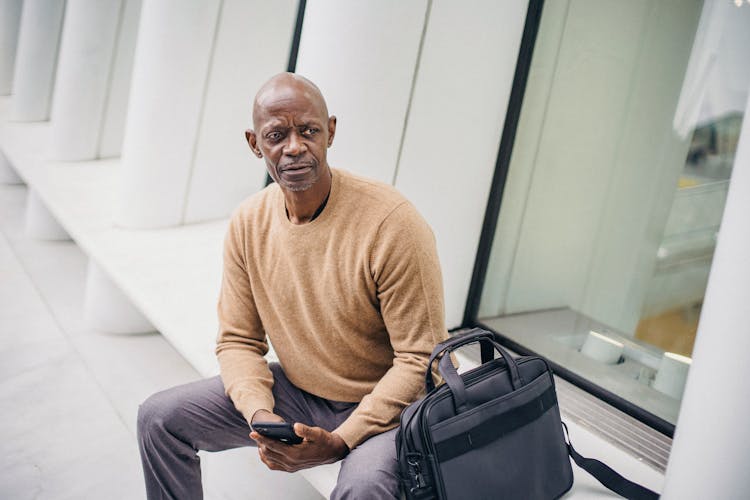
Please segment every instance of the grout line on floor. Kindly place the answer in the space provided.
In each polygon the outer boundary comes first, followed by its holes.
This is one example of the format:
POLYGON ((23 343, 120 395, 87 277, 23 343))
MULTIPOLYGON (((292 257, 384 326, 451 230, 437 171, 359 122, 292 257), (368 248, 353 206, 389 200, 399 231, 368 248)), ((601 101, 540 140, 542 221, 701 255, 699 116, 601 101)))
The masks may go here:
POLYGON ((135 439, 135 435, 131 430, 130 426, 118 409, 117 405, 104 386, 103 386, 84 356, 78 349, 69 332, 63 327, 49 302, 35 281, 19 255, 9 236, 0 227, 0 233, 10 249, 12 255, 19 267, 30 282, 34 290, 50 316, 55 325, 62 334, 64 339, 72 351, 83 366, 93 382, 115 413, 127 432, 135 439))

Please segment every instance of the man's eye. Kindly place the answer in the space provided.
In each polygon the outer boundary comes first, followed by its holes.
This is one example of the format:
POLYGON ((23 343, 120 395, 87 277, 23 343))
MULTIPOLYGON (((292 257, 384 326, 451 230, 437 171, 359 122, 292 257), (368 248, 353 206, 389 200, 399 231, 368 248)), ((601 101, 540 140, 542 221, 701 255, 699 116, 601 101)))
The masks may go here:
POLYGON ((276 141, 280 140, 283 136, 280 132, 276 131, 275 132, 271 132, 266 135, 266 138, 271 141, 276 141))
POLYGON ((319 131, 317 128, 307 127, 303 129, 303 135, 310 136, 311 136, 318 132, 319 131))

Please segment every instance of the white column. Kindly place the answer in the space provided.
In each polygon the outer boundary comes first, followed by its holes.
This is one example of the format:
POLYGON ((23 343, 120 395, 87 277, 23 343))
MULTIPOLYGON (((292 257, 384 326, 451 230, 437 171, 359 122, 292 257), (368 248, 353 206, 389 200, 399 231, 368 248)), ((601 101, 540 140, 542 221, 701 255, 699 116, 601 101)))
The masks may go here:
MULTIPOLYGON (((666 483, 662 499, 697 499, 710 498, 733 499, 747 498, 750 487, 750 429, 747 422, 750 411, 750 365, 747 358, 750 351, 750 325, 747 312, 750 301, 750 232, 748 222, 750 211, 750 120, 744 119, 727 199, 693 352, 693 361, 688 378, 666 476, 666 483)), ((744 116, 750 118, 750 100, 744 116)))
MULTIPOLYGON (((182 220, 207 79, 221 0, 145 0, 142 6, 125 135, 123 146, 119 198, 114 221, 120 226, 136 228, 162 227, 180 224, 182 220)), ((236 64, 253 64, 249 58, 236 64)))
POLYGON ((128 101, 130 93, 135 50, 141 10, 141 0, 123 0, 124 4, 120 16, 119 33, 115 50, 106 105, 102 122, 102 129, 100 133, 98 154, 100 158, 120 157, 127 114, 128 101))
POLYGON ((46 121, 49 116, 51 96, 54 83, 59 41, 64 12, 65 0, 25 0, 23 5, 13 81, 13 96, 10 107, 10 119, 16 121, 46 121))
POLYGON ((87 273, 84 302, 84 320, 88 328, 107 333, 118 334, 131 334, 151 332, 156 330, 149 321, 132 303, 129 299, 101 268, 93 260, 89 259, 87 273))
POLYGON ((29 190, 25 212, 25 231, 28 237, 44 240, 56 241, 63 240, 69 240, 70 236, 48 209, 44 203, 34 190, 29 190))
POLYGON ((98 147, 116 43, 122 0, 68 0, 65 16, 51 116, 51 158, 57 160, 82 160, 95 159, 98 155, 98 147))
POLYGON ((13 72, 16 54, 22 4, 22 0, 0 0, 0 95, 10 95, 12 88, 13 72))
POLYGON ((433 1, 422 52, 395 186, 412 201, 433 229, 442 265, 446 303, 446 319, 448 327, 460 326, 470 282, 502 129, 512 85, 528 2, 524 0, 502 1, 485 0, 471 2, 471 9, 461 2, 433 1), (444 141, 436 128, 446 127, 444 141))
POLYGON ((0 184, 23 184, 23 180, 19 177, 15 170, 1 150, 0 152, 0 184))
POLYGON ((300 74, 309 78, 319 86, 328 103, 329 112, 339 118, 333 147, 328 151, 331 165, 355 172, 388 183, 393 182, 425 20, 427 5, 425 0, 416 1, 384 0, 373 2, 354 2, 347 0, 321 0, 307 2, 296 70, 300 74))
POLYGON ((198 134, 183 222, 189 223, 225 217, 247 196, 265 186, 266 173, 265 164, 252 155, 244 139, 244 130, 251 127, 251 111, 254 95, 263 83, 272 75, 286 70, 297 12, 297 0, 223 0, 209 78, 206 88, 201 121, 198 134))

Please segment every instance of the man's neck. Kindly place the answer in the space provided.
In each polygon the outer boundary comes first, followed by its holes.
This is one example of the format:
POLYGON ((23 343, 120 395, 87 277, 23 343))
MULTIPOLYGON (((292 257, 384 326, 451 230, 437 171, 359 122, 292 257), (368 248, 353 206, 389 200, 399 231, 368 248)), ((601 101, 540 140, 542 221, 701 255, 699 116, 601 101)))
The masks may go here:
POLYGON ((311 187, 304 191, 294 191, 282 190, 285 199, 285 203, 288 219, 294 224, 298 225, 307 223, 314 219, 319 209, 327 199, 331 189, 332 179, 330 169, 326 168, 318 181, 311 187))

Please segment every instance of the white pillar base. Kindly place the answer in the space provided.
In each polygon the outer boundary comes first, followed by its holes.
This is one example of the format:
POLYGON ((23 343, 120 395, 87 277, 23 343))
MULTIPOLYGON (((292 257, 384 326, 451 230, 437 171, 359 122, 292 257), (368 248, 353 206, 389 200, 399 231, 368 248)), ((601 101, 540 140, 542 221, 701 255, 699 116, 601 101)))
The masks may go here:
POLYGON ((19 177, 15 170, 2 152, 0 152, 0 184, 24 184, 23 180, 19 177))
POLYGON ((109 277, 93 260, 89 258, 84 303, 84 321, 88 328, 111 334, 134 334, 152 332, 157 331, 150 322, 132 303, 109 277))
POLYGON ((26 235, 35 239, 55 241, 71 239, 66 230, 61 226, 53 215, 52 215, 34 190, 29 190, 27 200, 25 218, 25 227, 26 235))

